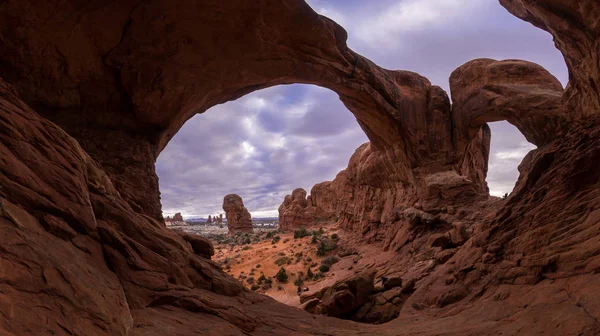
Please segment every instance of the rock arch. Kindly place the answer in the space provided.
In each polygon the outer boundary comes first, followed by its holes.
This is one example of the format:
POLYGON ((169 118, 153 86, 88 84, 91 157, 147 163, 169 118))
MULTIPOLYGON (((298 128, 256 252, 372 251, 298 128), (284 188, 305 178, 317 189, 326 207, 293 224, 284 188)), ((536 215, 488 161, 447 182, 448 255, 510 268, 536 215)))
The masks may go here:
MULTIPOLYGON (((304 81, 333 88, 353 111, 372 142, 357 149, 347 169, 333 183, 358 187, 357 209, 344 208, 350 215, 358 214, 368 222, 346 220, 347 228, 360 230, 394 212, 379 199, 411 199, 438 200, 448 182, 470 184, 473 196, 480 195, 485 183, 473 173, 485 168, 485 120, 496 120, 503 110, 482 102, 481 106, 491 110, 480 115, 461 105, 457 90, 453 110, 444 92, 414 73, 385 71, 345 48, 343 30, 327 19, 316 15, 303 1, 165 1, 41 2, 8 0, 0 8, 1 76, 16 89, 0 80, 0 151, 4 164, 0 165, 0 259, 3 271, 0 330, 15 334, 54 331, 75 334, 93 333, 118 335, 199 331, 261 335, 278 330, 298 333, 387 334, 408 333, 439 334, 440 330, 481 334, 515 333, 521 324, 508 317, 518 316, 531 333, 595 333, 598 329, 598 253, 600 132, 598 82, 599 4, 594 0, 571 2, 556 0, 500 0, 511 12, 551 32, 567 61, 572 78, 560 101, 567 120, 554 141, 529 129, 529 122, 514 121, 526 135, 546 144, 525 158, 517 188, 498 214, 490 214, 478 232, 448 262, 423 279, 405 306, 412 311, 408 318, 383 326, 360 326, 307 315, 246 291, 204 256, 196 254, 188 242, 160 225, 156 211, 160 209, 153 160, 175 130, 193 113, 261 87, 287 82, 304 81), (448 308, 420 314, 419 309, 436 305, 448 308), (468 306, 456 301, 469 296, 468 306), (418 325, 414 316, 425 318, 418 325)), ((509 96, 501 101, 514 110, 509 96)))
POLYGON ((397 182, 414 185, 426 175, 452 170, 471 179, 476 193, 485 192, 484 181, 472 172, 481 170, 481 162, 464 161, 464 148, 475 137, 460 130, 461 124, 453 120, 449 99, 444 91, 416 73, 382 69, 346 46, 346 31, 334 22, 317 14, 302 0, 289 0, 267 5, 261 2, 224 3, 220 1, 155 1, 141 3, 106 1, 96 6, 80 7, 73 4, 61 6, 62 16, 47 16, 55 10, 52 4, 36 5, 8 2, 0 13, 10 24, 2 25, 2 36, 21 35, 25 44, 18 44, 5 40, 5 53, 1 56, 5 77, 38 112, 63 127, 103 166, 124 198, 136 209, 154 218, 160 218, 159 190, 153 164, 160 152, 185 121, 215 105, 231 100, 258 89, 279 84, 304 83, 319 85, 334 90, 353 114, 371 141, 370 148, 397 182), (31 11, 31 21, 17 20, 24 10, 31 11), (103 14, 111 12, 112 20, 100 23, 103 14), (43 24, 49 28, 41 34, 38 28, 43 24), (23 52, 22 45, 26 45, 28 52, 23 52))

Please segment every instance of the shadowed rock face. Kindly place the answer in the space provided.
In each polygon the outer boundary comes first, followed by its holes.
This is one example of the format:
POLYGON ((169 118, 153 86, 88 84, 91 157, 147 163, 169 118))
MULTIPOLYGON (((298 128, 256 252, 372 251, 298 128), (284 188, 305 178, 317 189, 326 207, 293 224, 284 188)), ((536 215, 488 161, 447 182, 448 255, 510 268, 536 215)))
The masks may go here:
POLYGON ((235 194, 229 194, 224 197, 223 204, 223 210, 225 211, 227 220, 228 228, 230 234, 234 234, 240 232, 252 232, 252 222, 250 214, 244 205, 241 197, 235 194))
POLYGON ((598 46, 600 7, 596 1, 502 0, 502 4, 514 14, 552 33, 568 64, 571 80, 558 103, 559 84, 546 72, 533 64, 517 61, 476 60, 461 67, 452 76, 453 107, 444 91, 416 73, 382 69, 346 47, 346 32, 329 19, 317 15, 302 1, 164 1, 41 2, 8 0, 0 6, 0 152, 0 331, 10 335, 67 334, 146 335, 165 334, 252 335, 377 334, 436 334, 487 335, 529 333, 594 335, 600 332, 599 216, 600 107, 598 91, 598 46), (214 106, 261 88, 286 83, 309 83, 333 89, 356 118, 371 142, 360 147, 329 187, 333 195, 313 200, 336 211, 340 225, 363 243, 370 240, 396 253, 391 266, 403 266, 402 280, 417 268, 429 269, 418 278, 397 319, 377 327, 311 315, 249 292, 210 261, 211 245, 167 230, 162 223, 154 160, 185 120, 214 106), (497 212, 476 203, 488 199, 485 182, 490 134, 485 121, 508 120, 540 147, 524 158, 517 187, 497 212), (411 250, 438 230, 448 230, 453 217, 459 218, 471 206, 471 238, 440 262, 414 259, 411 250))

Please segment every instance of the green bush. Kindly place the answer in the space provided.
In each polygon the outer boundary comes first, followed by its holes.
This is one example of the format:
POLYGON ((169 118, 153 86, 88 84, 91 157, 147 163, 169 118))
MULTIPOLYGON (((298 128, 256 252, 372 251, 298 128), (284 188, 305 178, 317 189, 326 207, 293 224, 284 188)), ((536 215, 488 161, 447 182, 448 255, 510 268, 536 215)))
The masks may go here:
POLYGON ((328 272, 330 268, 328 265, 324 264, 323 264, 319 267, 319 271, 323 273, 328 272))
POLYGON ((254 291, 258 290, 260 287, 259 285, 255 284, 254 283, 251 287, 251 290, 254 291))
POLYGON ((264 274, 260 274, 262 275, 257 279, 258 283, 262 283, 267 280, 266 279, 266 278, 264 274))
POLYGON ((276 235, 278 236, 275 236, 272 238, 272 242, 270 243, 274 244, 278 243, 280 240, 281 239, 280 236, 276 235))
POLYGON ((314 277, 314 273, 312 271, 310 267, 309 267, 307 271, 307 275, 306 273, 308 279, 312 279, 314 277))
POLYGON ((272 232, 268 232, 266 235, 267 240, 268 239, 273 237, 275 233, 276 232, 270 231, 272 232))
POLYGON ((290 258, 288 257, 281 257, 274 261, 275 265, 281 266, 290 262, 290 258))
POLYGON ((306 228, 302 226, 297 230, 294 231, 294 239, 297 239, 309 236, 311 235, 306 229, 306 228))
POLYGON ((323 237, 320 241, 320 242, 317 248, 317 255, 322 256, 326 255, 327 253, 336 249, 337 247, 337 241, 331 240, 325 237, 323 237))
POLYGON ((321 261, 321 262, 322 265, 326 265, 330 267, 331 266, 339 261, 335 256, 330 256, 321 261))
POLYGON ((277 274, 276 273, 275 277, 280 283, 284 283, 287 282, 288 278, 287 272, 286 272, 285 268, 281 267, 277 274))
POLYGON ((339 238, 339 236, 335 233, 331 235, 331 239, 336 240, 340 239, 339 238))
POLYGON ((303 285, 303 281, 302 278, 298 277, 294 282, 294 285, 297 286, 301 286, 303 285))

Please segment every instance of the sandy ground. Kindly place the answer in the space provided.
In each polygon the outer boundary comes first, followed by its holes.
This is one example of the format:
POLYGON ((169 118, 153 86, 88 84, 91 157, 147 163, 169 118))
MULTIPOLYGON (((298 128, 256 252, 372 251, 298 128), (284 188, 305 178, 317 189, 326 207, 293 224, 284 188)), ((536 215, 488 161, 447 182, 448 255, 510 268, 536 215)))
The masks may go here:
MULTIPOLYGON (((283 303, 293 306, 300 306, 300 301, 297 292, 297 287, 294 283, 299 276, 303 278, 304 282, 302 288, 308 288, 311 292, 332 284, 338 277, 353 273, 353 256, 348 256, 343 258, 337 257, 340 261, 332 266, 328 272, 322 273, 323 277, 317 280, 304 280, 309 266, 314 274, 319 273, 319 267, 323 259, 330 255, 335 255, 342 250, 341 246, 325 256, 317 256, 317 244, 311 244, 312 236, 295 239, 293 232, 277 232, 273 233, 281 238, 277 243, 273 243, 271 238, 266 238, 266 232, 251 236, 254 240, 260 237, 260 241, 249 244, 232 246, 231 244, 215 243, 215 255, 212 259, 221 264, 224 270, 239 280, 248 288, 252 290, 252 283, 247 282, 249 278, 253 278, 255 283, 263 273, 266 278, 272 277, 272 287, 268 289, 254 288, 257 292, 270 296, 283 303), (289 278, 287 282, 282 283, 275 279, 275 275, 284 266, 289 278), (280 267, 275 261, 284 262, 280 267)), ((323 226, 324 236, 329 236, 340 233, 333 225, 323 226)))

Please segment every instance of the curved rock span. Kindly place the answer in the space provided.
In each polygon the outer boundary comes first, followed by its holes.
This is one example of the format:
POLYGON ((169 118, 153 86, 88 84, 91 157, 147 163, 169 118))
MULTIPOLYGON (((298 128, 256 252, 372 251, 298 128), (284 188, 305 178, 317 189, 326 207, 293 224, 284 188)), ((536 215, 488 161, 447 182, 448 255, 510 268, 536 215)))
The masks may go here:
POLYGON ((250 214, 244 205, 242 199, 239 195, 233 194, 229 194, 224 197, 223 204, 223 210, 225 210, 229 234, 233 234, 247 232, 252 232, 252 222, 250 214))
MULTIPOLYGON (((600 332, 600 232, 600 133, 599 56, 600 6, 596 0, 500 0, 511 13, 551 33, 569 66, 570 81, 565 91, 546 70, 526 61, 474 60, 451 74, 452 106, 445 92, 415 72, 384 70, 346 47, 346 31, 299 0, 264 1, 106 1, 83 4, 76 1, 48 2, 7 0, 0 7, 0 162, 0 334, 147 335, 151 334, 264 335, 364 334, 481 335, 516 334, 594 335, 600 332), (317 84, 337 92, 371 141, 357 149, 346 168, 330 184, 339 225, 363 244, 369 241, 395 255, 383 271, 396 272, 403 282, 414 278, 414 291, 403 302, 398 318, 378 327, 309 314, 247 291, 209 259, 212 249, 207 242, 181 236, 163 226, 154 160, 185 121, 211 107, 268 86, 291 83, 317 84), (519 181, 507 201, 490 200, 485 182, 491 133, 485 122, 507 119, 538 147, 522 161, 519 181), (454 240, 452 232, 461 232, 461 221, 469 238, 466 242, 454 240)), ((334 311, 336 299, 352 298, 345 290, 334 286, 319 310, 334 311)))

